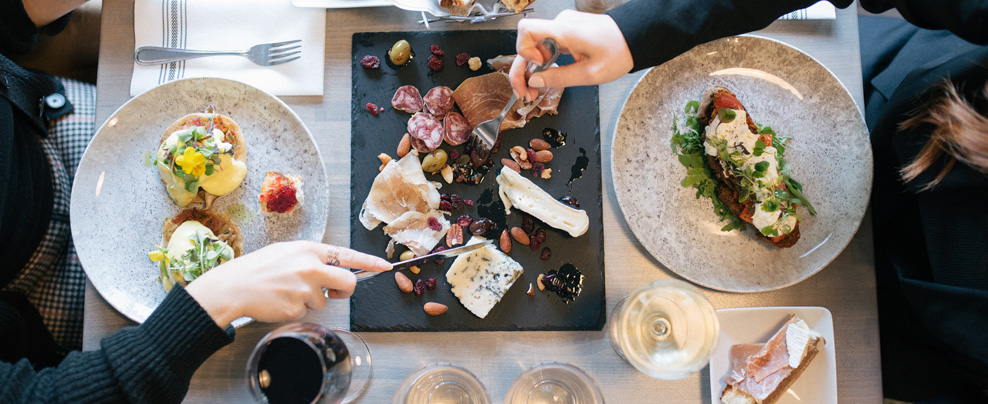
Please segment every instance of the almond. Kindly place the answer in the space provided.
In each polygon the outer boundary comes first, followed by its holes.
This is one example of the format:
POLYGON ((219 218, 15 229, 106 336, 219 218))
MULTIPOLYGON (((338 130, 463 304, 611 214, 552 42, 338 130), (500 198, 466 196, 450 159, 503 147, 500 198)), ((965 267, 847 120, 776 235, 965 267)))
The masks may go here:
POLYGON ((448 310, 448 307, 444 304, 432 302, 427 302, 424 306, 424 311, 428 314, 433 316, 442 314, 448 310))
POLYGON ((542 150, 535 153, 535 162, 546 163, 552 161, 553 157, 553 153, 548 150, 542 150))
POLYGON ((400 158, 404 157, 411 149, 410 136, 408 133, 405 133, 400 142, 397 149, 397 156, 400 158))
POLYGON ((506 158, 502 158, 501 161, 502 165, 520 173, 520 167, 518 163, 511 159, 506 158))
POLYGON ((530 147, 537 151, 547 150, 551 148, 551 145, 544 140, 535 138, 530 141, 530 147))
POLYGON ((530 282, 529 288, 527 292, 528 295, 530 296, 534 296, 534 288, 532 284, 530 282))
POLYGON ((412 292, 413 288, 413 284, 411 280, 405 275, 401 272, 395 271, 395 280, 398 287, 402 292, 407 293, 412 292))
POLYGON ((526 245, 530 245, 530 237, 526 234, 524 230, 518 227, 514 227, 509 231, 513 239, 521 244, 526 245))
POLYGON ((463 231, 461 226, 457 223, 453 223, 450 227, 446 235, 446 242, 447 246, 451 248, 458 245, 463 243, 463 231))
POLYGON ((511 240, 509 236, 509 230, 503 230, 500 236, 499 242, 501 250, 505 253, 509 253, 511 249, 511 240))
POLYGON ((443 178, 448 184, 451 184, 454 180, 452 168, 448 165, 444 165, 442 169, 440 171, 443 178))

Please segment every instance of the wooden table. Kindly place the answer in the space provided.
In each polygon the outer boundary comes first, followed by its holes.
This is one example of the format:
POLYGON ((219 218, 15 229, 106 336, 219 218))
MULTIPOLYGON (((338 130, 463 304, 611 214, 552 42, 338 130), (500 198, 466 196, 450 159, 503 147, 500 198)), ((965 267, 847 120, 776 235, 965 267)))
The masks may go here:
MULTIPOLYGON (((462 365, 476 374, 486 386, 494 403, 502 402, 509 385, 522 370, 544 360, 566 361, 585 370, 597 381, 609 403, 709 403, 707 369, 680 381, 658 381, 639 373, 614 354, 604 331, 590 332, 379 333, 363 333, 374 355, 374 377, 361 403, 390 403, 400 382, 413 371, 428 363, 446 361, 462 365)), ((882 399, 871 221, 867 214, 859 231, 845 251, 821 272, 794 286, 767 293, 738 294, 704 290, 716 308, 764 306, 824 306, 833 313, 836 340, 838 389, 841 402, 878 403, 882 399)), ((347 245, 349 238, 349 181, 351 36, 354 32, 419 30, 418 14, 391 8, 327 10, 325 96, 284 98, 314 134, 325 159, 331 193, 327 243, 347 245)), ((612 136, 621 107, 639 77, 639 72, 600 87, 600 119, 602 131, 604 193, 603 205, 607 276, 606 283, 608 309, 638 286, 653 279, 676 277, 648 254, 630 230, 616 201, 610 168, 612 136)), ((863 105, 856 10, 839 10, 836 21, 779 21, 757 34, 790 43, 821 61, 847 86, 859 106, 863 105)), ((133 1, 104 0, 98 82, 97 122, 103 121, 128 99, 134 47, 133 1)), ((210 358, 196 373, 186 398, 187 402, 251 403, 243 372, 251 348, 277 324, 254 324, 238 329, 236 341, 210 358)), ((91 285, 87 288, 84 350, 99 349, 99 339, 132 323, 108 305, 91 285)), ((306 320, 332 327, 347 327, 349 306, 347 301, 332 301, 324 311, 310 313, 306 320)), ((515 29, 517 18, 508 18, 479 25, 435 24, 432 29, 515 29)), ((534 17, 549 18, 574 4, 569 0, 543 0, 536 3, 534 17)))

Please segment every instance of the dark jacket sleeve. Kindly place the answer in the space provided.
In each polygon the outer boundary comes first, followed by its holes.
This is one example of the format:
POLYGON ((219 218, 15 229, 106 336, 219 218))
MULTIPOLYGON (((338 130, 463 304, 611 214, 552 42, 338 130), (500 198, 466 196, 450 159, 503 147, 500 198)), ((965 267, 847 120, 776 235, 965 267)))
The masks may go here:
POLYGON ((0 362, 0 402, 9 403, 32 402, 65 403, 179 403, 185 395, 193 373, 209 356, 233 340, 234 328, 220 329, 211 318, 183 288, 177 286, 142 325, 123 329, 103 339, 100 351, 78 352, 70 353, 59 366, 35 372, 26 359, 13 364, 0 362))
POLYGON ((934 30, 946 29, 964 40, 977 44, 983 45, 988 44, 988 2, 981 0, 951 0, 947 1, 915 0, 860 0, 861 6, 869 12, 878 13, 895 8, 907 21, 919 27, 934 30))
POLYGON ((36 43, 38 34, 54 35, 64 29, 70 18, 70 13, 46 26, 39 29, 29 17, 24 8, 21 0, 0 0, 0 54, 6 55, 23 54, 28 53, 36 43))
MULTIPOLYGON (((818 0, 710 0, 706 1, 686 0, 633 0, 607 13, 616 21, 623 34, 633 57, 635 71, 658 65, 673 58, 697 45, 716 39, 749 32, 764 28, 784 14, 814 4, 818 0)), ((830 0, 837 6, 843 8, 851 4, 851 0, 830 0)))

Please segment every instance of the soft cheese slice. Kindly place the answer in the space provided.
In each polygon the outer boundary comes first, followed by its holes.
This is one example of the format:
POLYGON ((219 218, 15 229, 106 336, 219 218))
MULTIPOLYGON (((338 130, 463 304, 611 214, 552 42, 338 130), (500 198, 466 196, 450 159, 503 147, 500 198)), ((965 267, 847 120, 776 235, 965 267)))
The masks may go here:
POLYGON ((499 185, 499 194, 505 206, 506 213, 510 215, 510 208, 513 206, 526 212, 555 228, 568 232, 573 238, 583 235, 589 229, 589 217, 584 210, 575 209, 557 200, 531 181, 524 177, 519 173, 507 167, 503 167, 496 179, 499 185))
POLYGON ((789 367, 797 369, 807 353, 807 349, 813 341, 823 336, 809 327, 804 320, 794 317, 794 321, 787 326, 785 333, 787 346, 789 367))
MULTIPOLYGON (((467 309, 480 318, 485 318, 489 311, 494 307, 523 272, 522 266, 511 258, 503 253, 492 245, 458 256, 451 266, 446 275, 447 282, 451 285, 454 294, 467 309)), ((473 237, 467 244, 474 244, 485 240, 480 237, 473 237)))

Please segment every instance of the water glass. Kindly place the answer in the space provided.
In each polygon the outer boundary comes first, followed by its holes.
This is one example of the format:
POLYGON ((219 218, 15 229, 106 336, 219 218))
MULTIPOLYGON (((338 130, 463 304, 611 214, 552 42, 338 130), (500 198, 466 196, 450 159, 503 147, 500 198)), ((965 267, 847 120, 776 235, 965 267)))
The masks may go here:
POLYGON ((580 369, 572 365, 560 362, 549 361, 538 364, 525 371, 513 382, 506 395, 505 404, 604 404, 603 395, 598 386, 592 378, 580 369))
POLYGON ((486 389, 473 373, 459 366, 448 363, 435 363, 426 366, 410 374, 400 385, 393 401, 394 404, 490 404, 490 398, 486 389))

